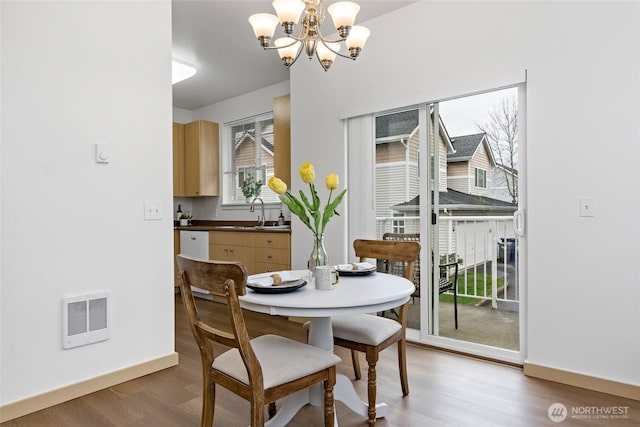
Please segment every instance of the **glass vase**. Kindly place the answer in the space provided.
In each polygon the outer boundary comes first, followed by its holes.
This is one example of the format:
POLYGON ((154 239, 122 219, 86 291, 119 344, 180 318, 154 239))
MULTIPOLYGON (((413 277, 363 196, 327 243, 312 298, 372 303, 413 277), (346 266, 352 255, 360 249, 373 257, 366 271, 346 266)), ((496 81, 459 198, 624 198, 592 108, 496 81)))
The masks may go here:
POLYGON ((313 278, 315 275, 315 270, 317 266, 324 266, 328 264, 328 258, 326 250, 324 244, 324 234, 314 234, 314 242, 313 249, 310 256, 307 264, 313 278))

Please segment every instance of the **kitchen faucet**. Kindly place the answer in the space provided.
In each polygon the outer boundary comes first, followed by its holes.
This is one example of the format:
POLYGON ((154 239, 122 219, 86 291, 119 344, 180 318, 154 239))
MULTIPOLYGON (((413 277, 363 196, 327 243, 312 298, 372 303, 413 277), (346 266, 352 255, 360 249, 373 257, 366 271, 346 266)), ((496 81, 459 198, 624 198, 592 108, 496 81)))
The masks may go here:
POLYGON ((258 218, 259 225, 263 227, 265 224, 265 216, 264 203, 262 199, 258 197, 256 197, 252 200, 250 208, 250 212, 254 212, 254 205, 257 199, 258 200, 259 200, 261 204, 261 214, 258 218))

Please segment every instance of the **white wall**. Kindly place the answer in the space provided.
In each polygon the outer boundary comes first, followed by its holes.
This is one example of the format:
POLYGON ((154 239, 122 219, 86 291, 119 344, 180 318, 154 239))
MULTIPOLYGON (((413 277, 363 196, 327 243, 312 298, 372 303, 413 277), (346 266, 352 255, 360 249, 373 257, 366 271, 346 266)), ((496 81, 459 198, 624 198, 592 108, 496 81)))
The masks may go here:
POLYGON ((0 401, 2 405, 121 369, 171 355, 174 351, 171 143, 171 2, 41 2, 1 1, 1 7, 1 177, 1 302, 0 401), (66 296, 104 290, 111 291, 111 340, 69 350, 61 348, 61 299, 66 296), (161 221, 143 221, 143 200, 158 201, 164 217, 161 221), (110 164, 95 164, 94 143, 109 143, 112 159, 110 164))
POLYGON ((175 107, 173 109, 172 121, 178 123, 182 123, 184 124, 192 122, 192 111, 183 109, 175 107))
MULTIPOLYGON (((636 266, 640 255, 640 235, 636 218, 640 217, 638 153, 640 106, 637 102, 640 88, 640 2, 439 2, 421 1, 367 23, 372 34, 361 57, 355 62, 338 59, 330 71, 324 73, 315 61, 299 61, 291 71, 292 115, 292 165, 312 159, 320 176, 332 171, 346 177, 346 150, 339 113, 350 110, 372 110, 395 107, 407 102, 428 101, 489 89, 504 76, 527 72, 527 166, 522 178, 529 184, 522 201, 528 208, 527 237, 528 293, 527 362, 640 386, 640 335, 639 286, 636 266), (582 196, 596 197, 596 218, 578 218, 578 199, 582 196), (612 222, 620 224, 619 229, 610 229, 612 222), (623 188, 611 187, 611 183, 624 184, 623 188), (617 242, 612 251, 610 241, 617 242)), ((326 244, 331 258, 346 257, 345 217, 338 217, 329 224, 326 244)), ((293 247, 310 248, 311 240, 308 232, 297 232, 294 222, 293 247)), ((308 256, 306 250, 293 252, 293 266, 300 266, 308 256)), ((350 188, 351 192, 368 190, 364 188, 350 188)))

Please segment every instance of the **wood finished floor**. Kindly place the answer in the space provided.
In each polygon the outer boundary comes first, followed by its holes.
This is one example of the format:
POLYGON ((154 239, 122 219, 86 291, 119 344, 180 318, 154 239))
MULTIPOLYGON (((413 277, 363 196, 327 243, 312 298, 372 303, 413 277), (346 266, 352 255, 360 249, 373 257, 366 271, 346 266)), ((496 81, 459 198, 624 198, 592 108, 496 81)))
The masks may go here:
MULTIPOLYGON (((541 380, 524 377, 520 369, 410 345, 408 349, 409 396, 403 398, 400 388, 395 347, 383 351, 378 367, 378 400, 390 404, 390 411, 386 418, 378 420, 377 426, 420 427, 426 426, 499 427, 582 426, 624 427, 640 425, 640 402, 541 380), (551 422, 547 414, 548 407, 555 402, 563 403, 571 412, 572 407, 627 407, 627 419, 568 418, 560 423, 551 422)), ((201 367, 199 354, 188 326, 180 298, 176 295, 176 349, 181 356, 178 366, 134 380, 4 423, 1 427, 36 426, 80 426, 84 427, 113 426, 200 426, 201 367)), ((214 425, 223 427, 248 426, 248 403, 218 387, 214 425)), ((306 339, 302 326, 277 317, 246 312, 247 327, 252 335, 276 333, 300 340, 306 339)), ((323 425, 321 409, 307 406, 293 419, 289 426, 314 427, 323 425)), ((338 402, 336 408, 340 427, 367 426, 365 418, 355 414, 338 402)), ((216 303, 199 300, 202 319, 223 318, 214 311, 216 303)), ((353 381, 357 391, 364 400, 366 394, 366 380, 353 381)), ((350 364, 342 363, 337 370, 353 378, 350 364)), ((343 349, 337 348, 336 352, 345 362, 349 362, 349 354, 343 349)))

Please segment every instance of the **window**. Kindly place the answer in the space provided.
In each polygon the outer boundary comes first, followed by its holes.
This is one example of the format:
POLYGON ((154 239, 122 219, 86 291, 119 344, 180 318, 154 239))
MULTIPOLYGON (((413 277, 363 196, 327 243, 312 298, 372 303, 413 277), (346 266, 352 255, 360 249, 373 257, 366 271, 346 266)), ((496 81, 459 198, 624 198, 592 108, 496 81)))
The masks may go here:
POLYGON ((265 202, 274 202, 279 201, 276 194, 267 187, 267 180, 274 175, 274 161, 273 116, 269 114, 233 123, 229 127, 230 131, 228 143, 230 147, 231 161, 225 165, 225 181, 230 197, 225 197, 225 203, 236 203, 246 201, 241 189, 243 181, 249 176, 252 176, 263 184, 260 196, 265 202))
POLYGON ((395 219, 395 217, 404 217, 404 215, 402 214, 393 214, 394 218, 392 222, 392 232, 395 233, 405 233, 405 220, 395 219))
POLYGON ((475 187, 480 188, 486 188, 486 170, 475 168, 475 187))

